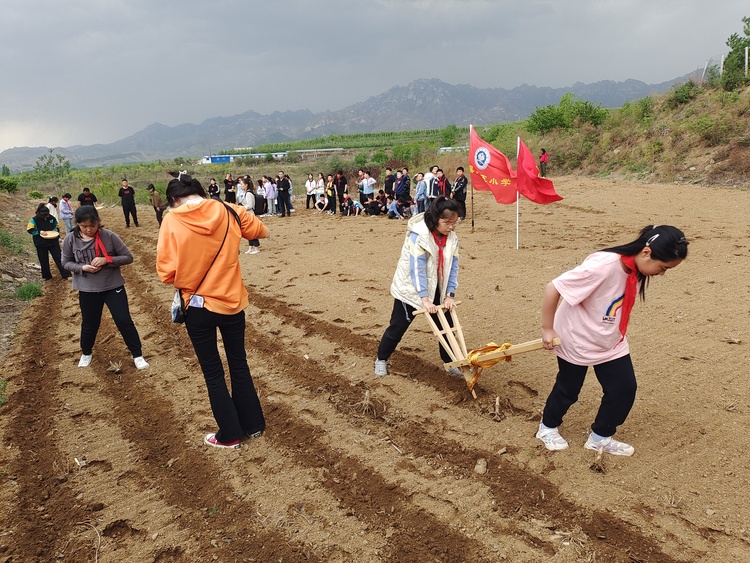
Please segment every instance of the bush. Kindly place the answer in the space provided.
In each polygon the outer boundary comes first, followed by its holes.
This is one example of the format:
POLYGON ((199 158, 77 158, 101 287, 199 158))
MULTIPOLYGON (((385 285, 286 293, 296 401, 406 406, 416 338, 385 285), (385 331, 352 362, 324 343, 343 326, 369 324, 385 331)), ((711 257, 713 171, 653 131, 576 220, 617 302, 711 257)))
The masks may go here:
POLYGON ((694 81, 690 80, 687 82, 676 86, 667 94, 666 101, 667 108, 674 109, 688 103, 697 97, 701 91, 701 88, 694 81))
POLYGON ((7 390, 7 382, 5 381, 0 381, 0 406, 4 405, 7 401, 6 388, 7 390))
POLYGON ((384 150, 378 150, 372 157, 372 162, 379 167, 383 168, 388 160, 388 156, 384 150))
POLYGON ((366 152, 362 151, 357 154, 354 159, 354 163, 357 167, 361 168, 365 167, 368 162, 368 155, 366 152))
POLYGON ((21 254, 24 250, 23 239, 20 237, 4 229, 0 229, 0 247, 6 248, 13 253, 17 254, 21 254))
POLYGON ((43 193, 41 191, 37 190, 31 190, 28 192, 28 196, 33 199, 38 199, 43 198, 45 197, 43 193))
POLYGON ((42 290, 40 282, 33 282, 24 284, 17 288, 15 296, 25 301, 29 301, 33 299, 42 295, 42 290))
POLYGON ((13 179, 6 177, 0 177, 0 191, 5 191, 11 193, 15 193, 17 190, 17 181, 13 179))
POLYGON ((598 127, 604 122, 608 114, 607 110, 600 106, 576 97, 571 93, 567 93, 562 97, 558 106, 550 105, 535 110, 527 120, 526 127, 529 132, 543 135, 557 129, 570 129, 588 123, 598 127))

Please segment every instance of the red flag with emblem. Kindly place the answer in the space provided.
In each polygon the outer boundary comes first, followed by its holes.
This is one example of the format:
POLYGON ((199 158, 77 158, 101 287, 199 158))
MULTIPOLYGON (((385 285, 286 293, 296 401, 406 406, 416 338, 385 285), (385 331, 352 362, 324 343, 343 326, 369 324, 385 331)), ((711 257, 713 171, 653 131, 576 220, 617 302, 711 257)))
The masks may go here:
POLYGON ((520 194, 532 201, 539 204, 547 204, 564 199, 555 192, 553 181, 539 177, 539 170, 537 166, 536 160, 531 152, 525 144, 519 138, 519 149, 517 161, 517 188, 520 194))
POLYGON ((469 152, 470 162, 470 177, 474 188, 478 190, 491 191, 498 203, 507 204, 515 202, 517 198, 517 185, 516 174, 506 156, 494 147, 480 138, 471 125, 470 130, 470 148, 469 152))

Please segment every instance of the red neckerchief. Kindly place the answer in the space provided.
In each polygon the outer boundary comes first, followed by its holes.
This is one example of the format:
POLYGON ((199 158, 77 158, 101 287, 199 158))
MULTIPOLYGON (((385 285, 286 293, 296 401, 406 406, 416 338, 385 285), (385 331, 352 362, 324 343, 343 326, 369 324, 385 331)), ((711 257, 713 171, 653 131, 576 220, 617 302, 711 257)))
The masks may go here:
POLYGON ((438 247, 438 267, 437 272, 438 284, 440 284, 442 279, 443 262, 444 260, 443 249, 445 248, 448 236, 446 235, 442 236, 442 241, 440 236, 436 231, 432 231, 432 235, 438 247))
POLYGON ((635 264, 634 256, 621 256, 621 262, 631 271, 628 275, 623 301, 621 317, 619 328, 624 339, 627 330, 631 311, 635 303, 637 291, 638 271, 635 264))
POLYGON ((108 253, 103 243, 100 238, 100 230, 97 230, 95 237, 95 254, 98 258, 100 256, 105 258, 109 264, 113 262, 112 257, 108 253))

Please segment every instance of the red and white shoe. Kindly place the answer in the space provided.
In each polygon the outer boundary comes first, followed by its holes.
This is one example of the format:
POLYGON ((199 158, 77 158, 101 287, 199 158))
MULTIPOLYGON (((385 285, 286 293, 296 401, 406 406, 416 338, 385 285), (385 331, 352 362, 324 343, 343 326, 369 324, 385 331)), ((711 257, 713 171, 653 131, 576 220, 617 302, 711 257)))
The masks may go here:
POLYGON ((236 440, 231 442, 221 442, 216 439, 216 433, 208 433, 204 438, 204 443, 211 446, 219 448, 236 449, 240 449, 240 440, 236 440))

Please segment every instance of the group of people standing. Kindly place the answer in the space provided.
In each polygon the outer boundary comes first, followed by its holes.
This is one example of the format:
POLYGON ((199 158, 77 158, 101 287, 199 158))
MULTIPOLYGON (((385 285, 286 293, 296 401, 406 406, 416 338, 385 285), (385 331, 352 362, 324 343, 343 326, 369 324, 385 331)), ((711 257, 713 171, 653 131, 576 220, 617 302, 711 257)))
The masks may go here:
MULTIPOLYGON (((200 182, 183 173, 173 173, 166 194, 171 212, 162 220, 157 247, 156 270, 160 280, 175 285, 186 309, 185 326, 204 375, 210 403, 218 429, 204 436, 204 442, 210 446, 237 449, 242 439, 259 437, 265 428, 265 420, 247 362, 244 342, 245 310, 248 304, 248 294, 242 281, 238 255, 240 239, 255 240, 268 236, 268 230, 255 214, 240 205, 218 202, 208 197, 200 182), (221 333, 230 373, 231 392, 227 387, 218 348, 217 331, 221 333)), ((51 279, 48 254, 51 254, 63 278, 72 280, 72 288, 78 292, 81 320, 79 368, 88 368, 93 362, 93 351, 105 304, 132 357, 136 369, 146 369, 150 365, 144 358, 139 334, 131 315, 121 267, 133 262, 133 256, 119 235, 103 227, 95 202, 96 198, 87 187, 79 198, 79 205, 66 225, 66 235, 60 246, 58 219, 50 212, 49 204, 57 213, 57 198, 51 198, 48 204, 40 204, 26 227, 37 245, 43 279, 51 279)), ((134 192, 124 180, 120 197, 131 198, 134 192)), ((69 206, 70 194, 65 194, 61 208, 65 214, 73 209, 69 206)), ((137 226, 137 214, 131 214, 132 221, 137 226)))

